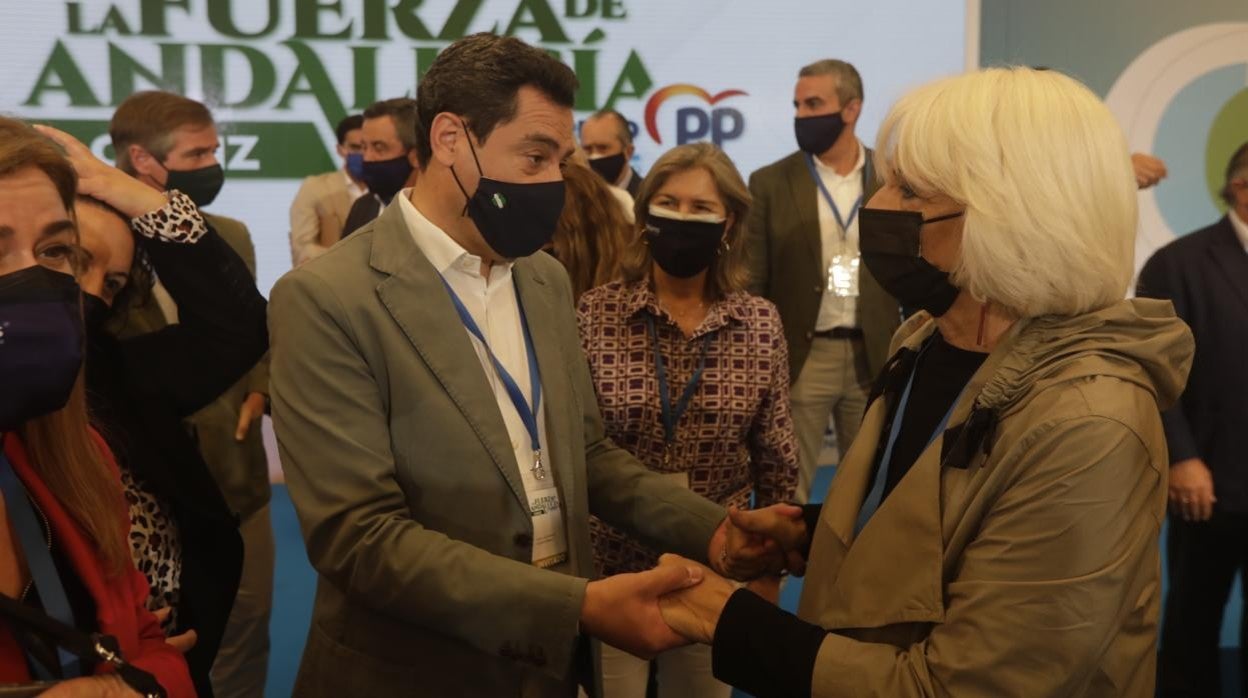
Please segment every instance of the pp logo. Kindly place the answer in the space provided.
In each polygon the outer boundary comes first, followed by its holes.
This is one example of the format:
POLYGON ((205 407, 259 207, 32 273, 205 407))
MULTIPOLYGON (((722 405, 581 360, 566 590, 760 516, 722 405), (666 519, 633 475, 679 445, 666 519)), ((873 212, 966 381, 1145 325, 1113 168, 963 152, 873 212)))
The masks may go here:
POLYGON ((708 139, 721 148, 725 142, 740 137, 744 131, 745 121, 741 111, 730 107, 715 107, 719 102, 732 97, 748 95, 743 90, 731 89, 712 95, 700 87, 688 84, 676 84, 658 90, 648 101, 645 108, 645 125, 650 137, 657 143, 663 143, 657 124, 658 113, 662 104, 669 99, 678 96, 693 96, 701 99, 708 106, 683 106, 676 111, 676 145, 708 139))

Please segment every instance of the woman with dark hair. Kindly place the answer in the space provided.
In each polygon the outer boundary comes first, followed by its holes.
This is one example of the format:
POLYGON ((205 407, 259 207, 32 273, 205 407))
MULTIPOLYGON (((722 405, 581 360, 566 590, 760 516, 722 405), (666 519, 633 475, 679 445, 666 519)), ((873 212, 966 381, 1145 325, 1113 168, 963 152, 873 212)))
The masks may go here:
POLYGON ((267 349, 266 308, 244 261, 210 228, 193 203, 178 191, 169 195, 168 216, 158 227, 143 218, 132 218, 108 203, 141 184, 95 158, 85 146, 65 133, 40 127, 65 149, 88 191, 100 198, 79 195, 75 207, 84 260, 81 275, 88 347, 85 370, 92 420, 117 456, 130 513, 130 553, 153 589, 147 607, 163 618, 171 641, 184 651, 200 696, 213 695, 209 676, 239 584, 244 549, 237 521, 181 420, 219 396, 250 369, 267 349), (178 307, 178 321, 158 331, 118 340, 104 326, 129 303, 151 302, 152 275, 157 273, 178 307))
MULTIPOLYGON (((73 168, 53 142, 19 121, 0 117, 0 386, 0 502, 0 593, 86 633, 100 633, 114 637, 124 658, 153 675, 170 696, 195 696, 185 662, 176 648, 167 643, 155 617, 143 606, 149 593, 146 579, 135 569, 126 548, 127 522, 116 469, 107 445, 89 427, 82 371, 83 339, 80 292, 76 279, 78 238, 71 213, 77 182, 73 168)), ((106 665, 89 666, 59 652, 54 638, 0 616, 0 683, 28 683, 34 680, 64 681, 47 695, 136 696, 106 665)), ((114 203, 131 216, 158 219, 169 202, 159 193, 132 192, 114 203)))

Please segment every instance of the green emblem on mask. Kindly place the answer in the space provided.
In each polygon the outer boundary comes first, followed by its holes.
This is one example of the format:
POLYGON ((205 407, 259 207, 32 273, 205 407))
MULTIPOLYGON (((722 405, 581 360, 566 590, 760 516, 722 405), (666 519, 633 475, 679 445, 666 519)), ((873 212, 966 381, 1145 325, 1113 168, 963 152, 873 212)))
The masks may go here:
POLYGON ((506 198, 500 193, 495 193, 491 198, 493 205, 500 210, 505 208, 506 204, 506 198))

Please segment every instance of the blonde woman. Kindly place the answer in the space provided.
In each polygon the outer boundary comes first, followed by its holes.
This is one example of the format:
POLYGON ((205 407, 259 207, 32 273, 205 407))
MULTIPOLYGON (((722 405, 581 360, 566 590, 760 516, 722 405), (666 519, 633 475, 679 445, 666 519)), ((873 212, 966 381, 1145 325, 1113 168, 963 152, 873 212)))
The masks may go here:
POLYGON ((1166 507, 1167 449, 1159 413, 1182 393, 1193 356, 1193 338, 1167 301, 1123 299, 1133 272, 1137 188, 1124 138, 1109 110, 1084 85, 1054 71, 993 69, 932 83, 901 98, 882 125, 876 159, 886 184, 861 213, 862 261, 903 306, 924 309, 894 335, 894 354, 822 508, 803 525, 785 525, 754 513, 735 516, 758 530, 786 530, 795 569, 808 551, 808 568, 798 617, 775 610, 714 577, 664 603, 664 618, 686 638, 712 644, 716 677, 760 695, 942 697, 972 698, 1023 695, 1035 698, 1153 696, 1160 588, 1159 534, 1166 507))
MULTIPOLYGON (((581 298, 578 319, 607 434, 649 468, 666 474, 697 493, 726 506, 748 507, 752 494, 761 507, 791 499, 796 488, 798 452, 789 410, 787 349, 777 311, 769 301, 746 294, 741 240, 750 202, 747 188, 727 155, 711 144, 677 146, 658 160, 642 184, 636 202, 637 232, 625 254, 619 281, 589 291, 581 298)), ((696 647, 670 651, 657 657, 659 697, 706 698, 729 695, 729 688, 711 678, 709 651, 696 647)), ((653 568, 658 556, 648 546, 594 520, 592 529, 599 572, 609 575, 653 568)), ((605 698, 645 698, 649 663, 604 646, 603 673, 605 698)), ((773 581, 759 587, 774 597, 778 585, 773 581)))
POLYGON ((572 283, 574 297, 578 298, 589 289, 618 279, 622 253, 632 231, 632 224, 610 186, 588 167, 573 160, 562 167, 566 193, 564 208, 558 222, 549 252, 565 266, 572 283))

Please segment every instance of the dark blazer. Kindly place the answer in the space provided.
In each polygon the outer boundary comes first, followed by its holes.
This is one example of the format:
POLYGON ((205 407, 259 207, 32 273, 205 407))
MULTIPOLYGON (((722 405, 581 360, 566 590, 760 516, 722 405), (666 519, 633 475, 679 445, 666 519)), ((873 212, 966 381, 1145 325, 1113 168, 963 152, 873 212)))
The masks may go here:
MULTIPOLYGON (((791 380, 796 380, 809 353, 826 281, 818 216, 817 187, 810 174, 805 153, 798 151, 753 173, 748 184, 753 198, 747 232, 747 262, 751 276, 750 292, 771 300, 779 309, 789 350, 791 380)), ((886 293, 863 265, 860 271, 858 314, 867 352, 868 366, 872 377, 880 372, 888 358, 888 346, 901 321, 901 311, 896 300, 886 293)), ((866 163, 863 170, 864 206, 881 184, 874 171, 871 149, 866 149, 866 163)))
POLYGON ((92 416, 119 462, 136 474, 151 491, 172 504, 170 513, 180 530, 183 557, 178 632, 193 628, 198 634, 197 646, 186 656, 199 695, 212 696, 208 678, 238 586, 244 552, 238 522, 181 420, 209 403, 250 370, 267 349, 266 305, 243 261, 212 231, 193 244, 140 241, 167 290, 179 306, 179 322, 150 333, 121 340, 104 331, 92 331, 86 361, 86 379, 92 416))
POLYGON ((644 176, 637 172, 635 168, 631 168, 632 174, 625 190, 635 199, 638 192, 644 176))
POLYGON ((1195 361, 1180 404, 1162 414, 1172 463, 1191 458, 1202 458, 1213 473, 1217 510, 1248 514, 1248 256, 1227 216, 1215 224, 1182 237, 1157 251, 1140 273, 1138 295, 1172 300, 1177 314, 1191 327, 1196 341, 1195 361))
POLYGON ((358 198, 352 205, 343 228, 341 237, 345 238, 361 228, 379 216, 383 208, 383 204, 376 194, 370 192, 358 198))

